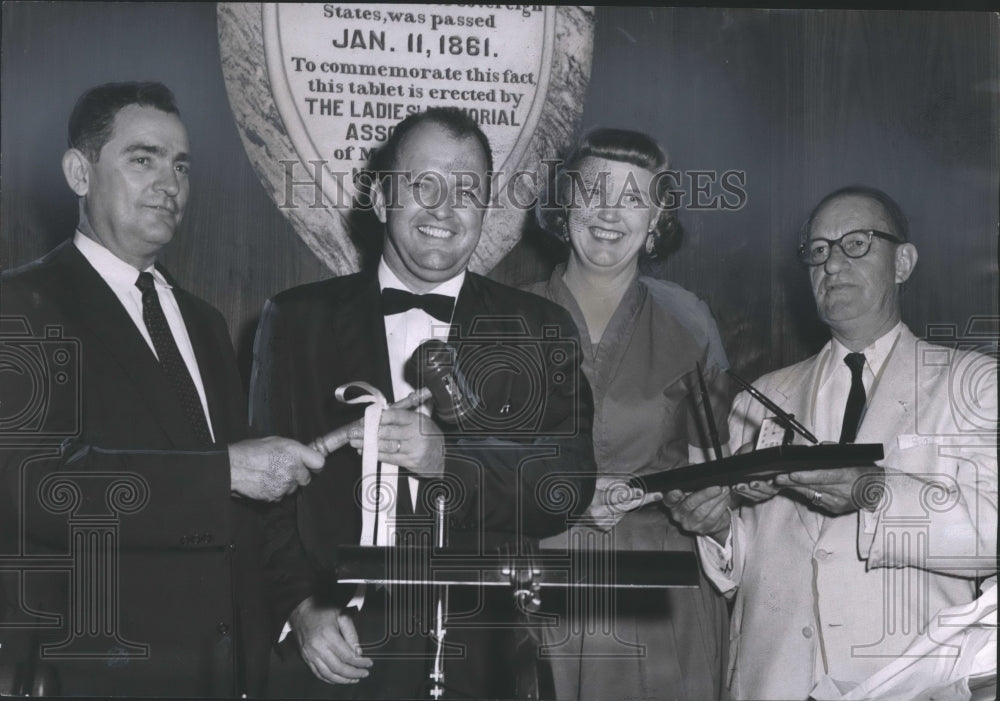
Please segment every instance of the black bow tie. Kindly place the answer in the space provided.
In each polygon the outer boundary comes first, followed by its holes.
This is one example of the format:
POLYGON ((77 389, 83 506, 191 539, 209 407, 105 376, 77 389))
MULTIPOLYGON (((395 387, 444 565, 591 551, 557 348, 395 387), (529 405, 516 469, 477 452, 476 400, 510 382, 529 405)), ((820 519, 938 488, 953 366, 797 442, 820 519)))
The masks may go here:
POLYGON ((384 288, 382 292, 382 309, 385 316, 401 313, 413 309, 420 309, 442 322, 446 323, 450 322, 455 301, 454 297, 437 294, 414 294, 407 291, 391 288, 384 288))

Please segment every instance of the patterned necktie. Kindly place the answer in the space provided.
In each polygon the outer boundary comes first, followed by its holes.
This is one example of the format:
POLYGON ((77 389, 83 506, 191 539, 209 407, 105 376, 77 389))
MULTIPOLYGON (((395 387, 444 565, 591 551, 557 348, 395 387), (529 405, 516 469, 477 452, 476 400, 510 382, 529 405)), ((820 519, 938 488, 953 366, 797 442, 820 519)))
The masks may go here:
POLYGON ((160 364, 172 386, 183 411, 199 441, 211 444, 212 439, 197 390, 185 363, 178 349, 159 300, 152 274, 148 272, 141 272, 135 284, 142 293, 143 319, 152 341, 160 364))
POLYGON ((845 408, 840 439, 841 444, 854 442, 866 402, 866 395, 864 387, 862 374, 865 363, 865 356, 861 353, 850 353, 845 356, 844 361, 850 369, 852 374, 851 385, 845 408))
POLYGON ((437 294, 414 294, 410 292, 393 288, 385 288, 382 292, 382 301, 383 315, 387 316, 404 312, 415 308, 419 308, 440 321, 446 323, 450 323, 455 301, 454 297, 437 294))

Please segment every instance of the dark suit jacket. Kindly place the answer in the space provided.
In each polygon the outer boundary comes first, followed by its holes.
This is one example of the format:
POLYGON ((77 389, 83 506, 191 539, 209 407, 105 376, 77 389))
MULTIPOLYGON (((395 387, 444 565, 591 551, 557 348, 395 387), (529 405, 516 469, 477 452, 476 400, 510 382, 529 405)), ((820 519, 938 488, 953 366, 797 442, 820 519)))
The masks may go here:
MULTIPOLYGON (((576 327, 561 306, 469 273, 457 300, 450 342, 459 350, 459 365, 486 407, 473 424, 446 430, 445 481, 451 480, 459 497, 449 506, 449 546, 492 551, 496 544, 521 537, 534 538, 563 531, 569 511, 585 509, 593 495, 592 397, 581 367, 576 327)), ((308 441, 361 416, 364 407, 339 403, 333 394, 340 384, 363 379, 393 399, 378 281, 373 273, 361 273, 294 288, 276 296, 265 309, 258 332, 251 385, 251 422, 254 432, 284 435, 308 441)), ((362 468, 358 453, 348 446, 329 455, 325 468, 306 487, 271 510, 265 522, 265 568, 273 604, 275 636, 295 606, 310 595, 329 592, 320 585, 321 575, 334 567, 337 544, 358 545, 362 515, 356 491, 362 468)), ((428 491, 422 483, 418 496, 421 511, 428 491)))
MULTIPOLYGON (((0 289, 7 353, 35 353, 48 376, 47 399, 41 418, 6 432, 2 452, 4 553, 23 558, 22 574, 7 572, 7 624, 34 620, 41 644, 73 641, 43 663, 55 665, 65 694, 175 695, 181 696, 228 695, 262 690, 267 645, 263 634, 263 601, 259 579, 259 507, 231 497, 227 444, 245 436, 245 400, 228 331, 220 312, 176 286, 173 290, 194 348, 206 394, 217 444, 199 445, 161 368, 114 293, 71 242, 66 242, 41 260, 4 276, 0 289), (78 600, 71 572, 97 571, 117 558, 117 590, 101 581, 83 594, 98 599, 78 600), (110 623, 101 622, 97 633, 73 629, 82 611, 99 618, 107 608, 110 623), (33 556, 55 558, 56 572, 32 568, 33 556), (82 653, 97 655, 91 659, 69 658, 82 653), (69 566, 68 553, 83 558, 69 566)), ((7 396, 18 396, 24 376, 7 365, 0 372, 7 396)))

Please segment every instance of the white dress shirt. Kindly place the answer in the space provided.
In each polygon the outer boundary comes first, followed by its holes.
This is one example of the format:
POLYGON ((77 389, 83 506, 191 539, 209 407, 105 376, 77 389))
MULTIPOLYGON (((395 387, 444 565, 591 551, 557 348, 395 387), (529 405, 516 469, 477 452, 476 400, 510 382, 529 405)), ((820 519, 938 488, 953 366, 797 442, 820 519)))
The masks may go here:
MULTIPOLYGON (((816 436, 822 441, 839 441, 844 413, 851 384, 851 370, 844 361, 847 354, 852 352, 835 339, 832 339, 825 352, 814 395, 817 401, 813 403, 815 410, 813 421, 816 436)), ((865 361, 862 376, 868 405, 871 401, 873 386, 877 391, 876 380, 893 349, 902 329, 902 323, 900 322, 889 331, 863 350, 865 361)))
MULTIPOLYGON (((394 401, 399 401, 416 390, 404 378, 404 366, 423 341, 434 338, 447 342, 451 324, 442 322, 421 309, 412 309, 405 312, 384 317, 384 321, 394 401)), ((383 258, 378 265, 378 278, 380 289, 392 288, 416 293, 405 285, 388 266, 383 258)), ((464 269, 459 275, 442 283, 428 292, 457 298, 465 279, 464 269)), ((383 465, 382 479, 390 483, 391 488, 395 488, 398 473, 395 467, 383 465)), ((417 490, 419 483, 415 477, 409 477, 409 490, 414 509, 416 509, 417 490)), ((422 405, 419 410, 428 414, 427 405, 422 405)))
MULTIPOLYGON (((142 309, 142 293, 136 286, 140 271, 117 257, 101 244, 77 230, 74 237, 74 245, 109 286, 119 300, 138 331, 156 357, 156 351, 143 319, 142 309)), ((152 274, 157 294, 175 342, 196 388, 211 436, 214 442, 214 433, 208 408, 204 387, 191 341, 170 285, 154 265, 145 270, 152 274)))

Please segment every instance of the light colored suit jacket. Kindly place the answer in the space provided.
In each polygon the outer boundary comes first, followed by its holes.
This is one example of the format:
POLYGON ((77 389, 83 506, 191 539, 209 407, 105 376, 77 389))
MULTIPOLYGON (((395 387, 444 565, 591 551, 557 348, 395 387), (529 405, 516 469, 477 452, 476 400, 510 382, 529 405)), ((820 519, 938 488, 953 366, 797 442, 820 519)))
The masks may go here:
MULTIPOLYGON (((995 359, 980 354, 924 343, 904 328, 871 398, 856 442, 885 445, 886 491, 878 509, 831 517, 783 494, 763 503, 744 507, 733 513, 732 558, 722 567, 703 538, 699 545, 708 574, 724 593, 735 597, 730 636, 729 694, 742 699, 806 699, 816 682, 826 674, 837 680, 860 682, 901 654, 943 608, 974 599, 976 578, 996 571, 997 527, 997 371, 995 359)), ((762 377, 754 385, 814 431, 817 377, 830 344, 815 357, 762 377)), ((744 393, 736 398, 729 418, 732 449, 754 440, 767 410, 744 393)))

